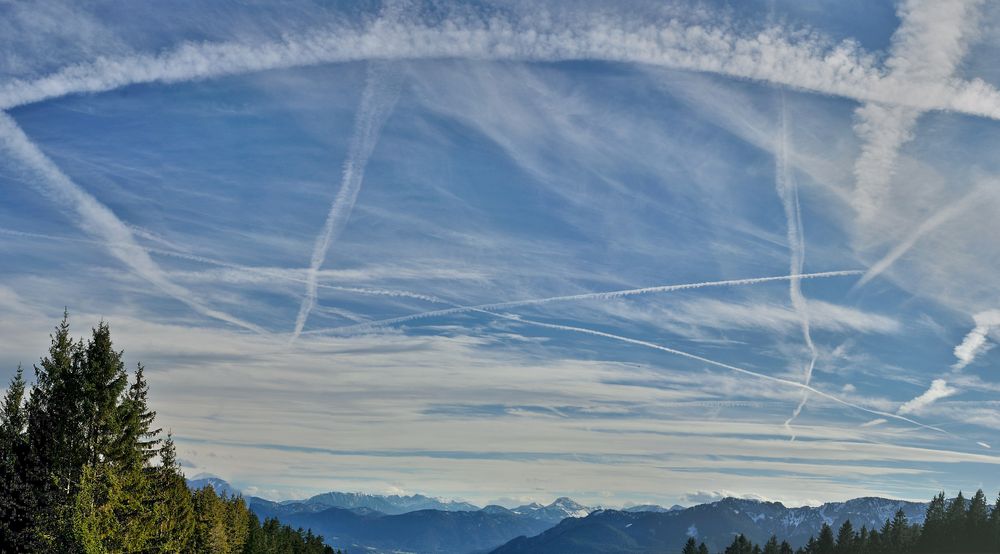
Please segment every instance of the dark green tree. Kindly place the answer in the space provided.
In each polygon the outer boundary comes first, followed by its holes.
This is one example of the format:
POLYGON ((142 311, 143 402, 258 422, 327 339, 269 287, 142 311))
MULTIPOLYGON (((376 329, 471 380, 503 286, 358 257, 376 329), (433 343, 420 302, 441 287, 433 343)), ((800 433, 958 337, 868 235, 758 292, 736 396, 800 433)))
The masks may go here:
POLYGON ((992 541, 989 519, 990 510, 984 493, 980 488, 970 500, 966 513, 965 534, 966 539, 965 550, 969 552, 987 552, 990 548, 992 541))
POLYGON ((27 425, 27 417, 24 401, 26 386, 23 376, 23 369, 19 366, 15 376, 11 381, 0 407, 0 483, 4 483, 0 490, 0 552, 24 552, 33 549, 34 500, 26 471, 28 448, 26 431, 27 425))
POLYGON ((945 545, 945 540, 947 535, 946 504, 945 493, 941 492, 932 499, 928 506, 926 513, 922 532, 916 548, 916 552, 931 554, 939 552, 945 545))
POLYGON ((682 554, 697 554, 697 541, 693 538, 688 538, 682 550, 682 554))
POLYGON ((154 529, 150 547, 153 552, 166 553, 183 553, 191 544, 195 526, 195 517, 193 500, 176 457, 176 448, 169 432, 160 450, 160 465, 153 472, 155 506, 153 519, 154 529))
POLYGON ((41 548, 56 552, 72 553, 80 551, 73 536, 72 513, 83 469, 88 460, 86 437, 86 425, 89 419, 84 411, 85 395, 83 374, 84 346, 71 340, 67 313, 52 336, 48 355, 35 366, 36 381, 27 404, 28 459, 25 467, 34 498, 35 510, 33 526, 33 533, 41 548))
POLYGON ((130 384, 121 353, 114 349, 108 324, 101 322, 86 343, 72 341, 66 314, 51 338, 48 354, 35 367, 35 383, 28 396, 23 373, 19 368, 0 405, 0 552, 119 553, 213 553, 274 552, 296 554, 332 554, 320 536, 274 523, 262 526, 240 497, 222 498, 210 488, 191 493, 181 471, 171 436, 160 446, 154 411, 148 406, 148 387, 141 364, 130 384))
POLYGON ((849 518, 840 526, 837 536, 834 551, 837 554, 855 554, 857 547, 857 538, 849 518))
POLYGON ((753 548, 754 547, 753 543, 742 534, 737 535, 732 542, 725 550, 725 554, 752 554, 753 548))

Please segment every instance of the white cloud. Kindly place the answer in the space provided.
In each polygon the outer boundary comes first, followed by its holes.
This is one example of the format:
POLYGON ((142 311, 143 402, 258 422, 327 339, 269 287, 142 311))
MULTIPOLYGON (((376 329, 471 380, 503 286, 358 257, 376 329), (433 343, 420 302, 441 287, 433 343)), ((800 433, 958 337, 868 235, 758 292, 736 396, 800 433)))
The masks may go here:
POLYGON ((954 355, 958 360, 952 367, 957 370, 962 369, 974 361, 976 357, 993 347, 988 340, 988 335, 996 326, 1000 326, 1000 310, 989 310, 977 313, 973 317, 976 325, 964 338, 962 342, 954 348, 954 355))
POLYGON ((329 249, 347 224, 361 188, 367 163, 374 150, 383 127, 398 100, 400 89, 397 72, 386 63, 374 62, 369 65, 367 78, 360 105, 356 114, 353 134, 347 158, 344 163, 341 178, 341 186, 330 207, 322 229, 316 238, 307 274, 306 292, 297 315, 291 342, 299 337, 317 300, 319 271, 324 263, 329 249))
POLYGON ((161 268, 135 240, 132 230, 108 208, 74 182, 53 163, 27 136, 8 114, 0 112, 0 150, 18 162, 30 176, 29 183, 74 219, 84 232, 101 241, 111 254, 138 275, 144 278, 162 292, 184 303, 202 315, 260 333, 265 332, 260 327, 210 307, 196 297, 188 290, 169 280, 161 268))
MULTIPOLYGON (((891 82, 946 83, 966 53, 970 36, 976 33, 978 1, 944 2, 933 0, 906 0, 899 5, 900 25, 893 37, 891 53, 886 65, 890 72, 885 79, 891 82)), ((853 204, 863 223, 875 216, 884 201, 901 147, 911 140, 921 110, 913 107, 869 102, 858 108, 855 113, 857 120, 855 130, 863 142, 855 167, 856 187, 853 204)))
POLYGON ((686 493, 681 496, 681 501, 688 503, 697 504, 712 503, 727 498, 734 498, 764 501, 768 501, 769 499, 758 494, 753 493, 745 494, 738 493, 726 490, 710 490, 708 491, 700 490, 686 493))
POLYGON ((917 414, 938 400, 944 398, 957 394, 959 391, 953 387, 949 387, 944 379, 935 379, 929 388, 924 393, 901 405, 897 412, 900 414, 917 414))
POLYGON ((277 41, 262 40, 221 43, 186 43, 169 52, 114 58, 105 56, 91 63, 72 65, 41 79, 11 81, 0 89, 0 107, 7 108, 70 94, 105 91, 131 84, 155 82, 169 83, 279 68, 372 59, 458 58, 524 61, 598 60, 637 63, 712 73, 773 83, 803 90, 892 105, 903 105, 923 110, 942 109, 995 118, 1000 117, 1000 92, 984 81, 929 81, 923 72, 906 70, 913 80, 883 78, 873 58, 848 41, 834 45, 812 33, 790 33, 778 28, 738 31, 724 25, 688 24, 680 20, 649 21, 614 18, 607 14, 576 16, 567 20, 533 12, 520 17, 483 19, 468 17, 453 17, 432 25, 416 21, 397 21, 380 18, 363 27, 337 25, 277 41))

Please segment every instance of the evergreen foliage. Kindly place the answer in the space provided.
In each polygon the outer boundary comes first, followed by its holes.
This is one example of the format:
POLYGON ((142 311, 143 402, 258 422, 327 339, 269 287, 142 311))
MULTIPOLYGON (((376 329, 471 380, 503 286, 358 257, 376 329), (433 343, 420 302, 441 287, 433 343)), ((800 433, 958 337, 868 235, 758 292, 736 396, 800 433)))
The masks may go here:
MULTIPOLYGON (((841 554, 980 554, 1000 552, 1000 496, 991 507, 981 489, 968 501, 961 492, 952 500, 947 500, 943 492, 934 497, 928 505, 924 525, 910 524, 902 510, 897 511, 893 518, 886 520, 880 530, 870 530, 863 526, 856 532, 849 519, 842 524, 835 536, 830 525, 824 524, 817 536, 811 537, 805 546, 794 551, 787 542, 778 542, 778 537, 773 536, 761 546, 755 544, 742 534, 735 537, 722 554, 841 554)), ((690 538, 681 554, 689 554, 695 541, 690 538)))
POLYGON ((319 536, 269 520, 262 524, 240 497, 218 496, 211 487, 191 492, 177 461, 173 437, 160 438, 161 430, 154 426, 156 414, 148 405, 148 384, 141 364, 130 377, 123 362, 123 353, 114 349, 109 324, 101 322, 86 342, 71 339, 67 314, 52 334, 49 352, 35 367, 35 383, 29 387, 19 367, 0 404, 0 510, 0 554, 51 552, 74 554, 122 553, 190 553, 235 554, 251 553, 336 554, 319 536))

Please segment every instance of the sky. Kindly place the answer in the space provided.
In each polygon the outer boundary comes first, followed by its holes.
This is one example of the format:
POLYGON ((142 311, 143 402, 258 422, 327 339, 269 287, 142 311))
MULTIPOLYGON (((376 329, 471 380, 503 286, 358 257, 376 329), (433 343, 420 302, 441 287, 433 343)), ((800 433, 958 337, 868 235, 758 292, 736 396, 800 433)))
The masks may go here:
POLYGON ((1000 382, 995 345, 1000 339, 1000 158, 1000 66, 1000 5, 973 1, 521 2, 212 2, 0 2, 0 379, 38 362, 65 307, 77 336, 106 320, 129 365, 144 363, 159 424, 173 432, 187 474, 218 474, 248 494, 287 500, 331 490, 430 495, 509 505, 566 495, 591 505, 690 504, 732 495, 803 505, 870 495, 926 500, 938 491, 1000 490, 1000 382))

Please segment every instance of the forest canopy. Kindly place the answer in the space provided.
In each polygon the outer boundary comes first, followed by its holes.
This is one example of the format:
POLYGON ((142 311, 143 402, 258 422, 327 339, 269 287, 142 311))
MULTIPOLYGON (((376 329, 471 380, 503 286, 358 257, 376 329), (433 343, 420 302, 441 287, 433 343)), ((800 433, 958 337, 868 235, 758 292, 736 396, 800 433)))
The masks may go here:
POLYGON ((52 334, 49 351, 34 368, 34 382, 29 384, 19 366, 0 405, 0 481, 6 485, 0 489, 0 553, 52 552, 73 553, 245 553, 334 554, 321 537, 270 519, 260 522, 239 496, 219 496, 210 486, 191 492, 182 472, 171 435, 156 427, 156 414, 147 403, 149 387, 141 363, 130 373, 126 368, 122 352, 114 349, 109 324, 101 321, 86 341, 72 338, 67 314, 52 334))

